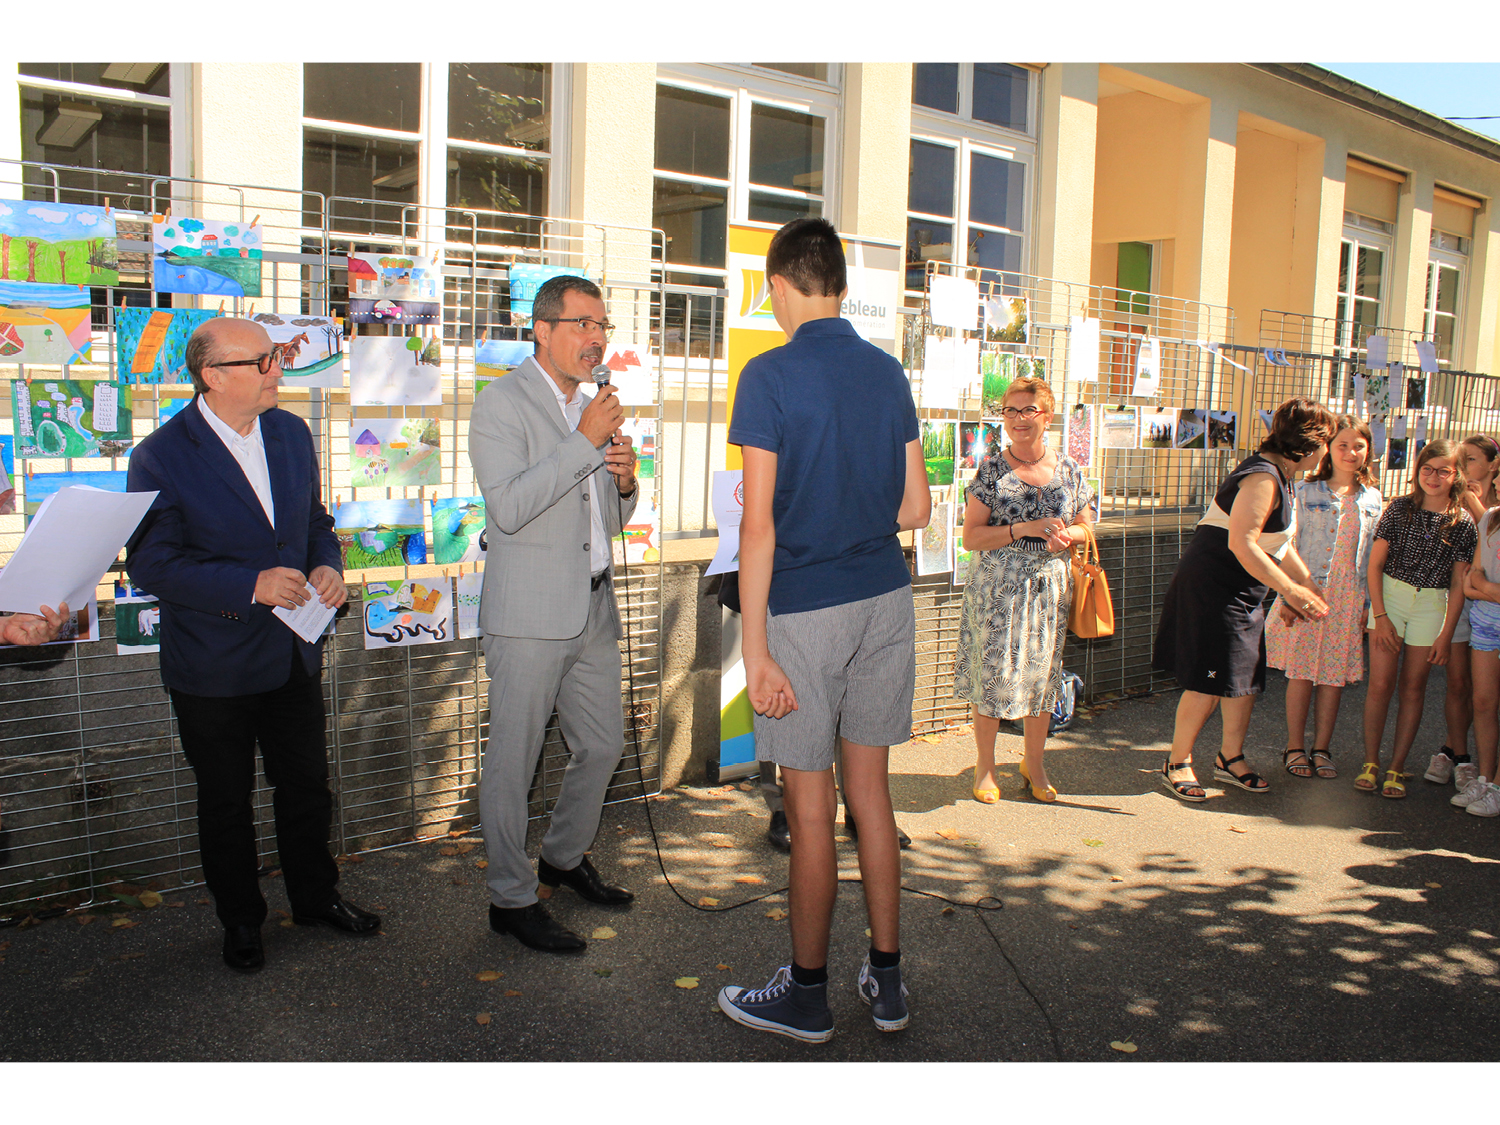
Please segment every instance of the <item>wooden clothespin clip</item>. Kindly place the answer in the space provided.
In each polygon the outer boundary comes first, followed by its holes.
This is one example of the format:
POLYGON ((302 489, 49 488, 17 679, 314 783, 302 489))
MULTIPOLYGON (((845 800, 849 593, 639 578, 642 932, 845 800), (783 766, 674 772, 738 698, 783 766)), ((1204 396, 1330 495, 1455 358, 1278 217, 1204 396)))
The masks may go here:
POLYGON ((104 204, 104 208, 107 218, 112 214, 112 212, 110 197, 105 197, 104 204))
POLYGON ((249 306, 249 310, 247 314, 247 319, 253 319, 254 315, 255 308, 255 304, 252 302, 249 306))
POLYGON ((123 309, 126 307, 126 291, 122 290, 120 294, 120 308, 123 309))
POLYGON ((253 229, 259 223, 261 215, 257 214, 252 220, 250 224, 248 229, 253 229))
POLYGON ((217 314, 219 316, 223 316, 225 307, 225 303, 221 298, 221 302, 217 314))

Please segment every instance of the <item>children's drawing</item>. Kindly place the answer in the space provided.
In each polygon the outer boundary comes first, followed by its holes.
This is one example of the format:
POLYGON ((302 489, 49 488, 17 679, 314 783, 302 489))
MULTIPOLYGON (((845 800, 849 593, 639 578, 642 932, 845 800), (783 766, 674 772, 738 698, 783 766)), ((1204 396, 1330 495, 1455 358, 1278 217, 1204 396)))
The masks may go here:
POLYGON ((968 422, 959 424, 959 467, 971 473, 976 470, 990 451, 994 440, 994 428, 990 423, 982 422, 968 422))
POLYGON ((385 418, 381 419, 353 419, 350 428, 351 456, 351 483, 353 487, 401 487, 439 484, 441 479, 439 426, 435 419, 413 418, 385 418))
POLYGON ((508 340, 488 340, 481 343, 476 351, 475 362, 475 393, 476 397, 488 384, 508 373, 533 354, 534 345, 531 341, 508 340))
POLYGON ((481 637, 480 613, 483 579, 483 572, 471 572, 459 576, 455 581, 455 594, 454 599, 457 634, 460 639, 475 639, 481 637))
POLYGON ((1148 407, 1142 412, 1140 424, 1140 449, 1172 449, 1177 427, 1179 412, 1177 408, 1163 407, 1148 407))
POLYGON ((952 485, 954 478, 955 446, 955 423, 950 421, 925 421, 921 422, 921 440, 929 487, 952 485))
POLYGON ((152 216, 153 288, 158 292, 209 294, 231 297, 259 297, 262 291, 261 276, 262 255, 261 228, 241 221, 224 221, 168 216, 152 216))
MULTIPOLYGON (((636 477, 642 481, 654 481, 657 446, 656 439, 656 420, 652 418, 639 418, 627 417, 620 426, 622 434, 632 439, 637 458, 636 467, 636 477)), ((654 486, 648 486, 647 491, 652 490, 654 486)))
POLYGON ((159 652, 161 620, 158 598, 118 580, 115 584, 115 631, 117 655, 159 652))
POLYGON ((35 473, 23 478, 24 510, 28 523, 40 508, 43 502, 62 488, 68 486, 84 486, 111 492, 125 493, 127 489, 127 472, 123 470, 104 470, 100 471, 80 471, 53 473, 35 473))
POLYGON ((1390 376, 1385 374, 1372 375, 1366 378, 1364 401, 1370 413, 1384 415, 1390 413, 1391 405, 1390 376))
POLYGON ((436 337, 429 340, 414 336, 356 336, 350 343, 350 405, 441 405, 442 385, 439 357, 439 342, 436 337))
POLYGON ((158 426, 164 424, 177 414, 193 400, 191 396, 164 396, 159 399, 158 408, 158 426))
POLYGON ((370 583, 365 586, 362 606, 365 649, 375 649, 440 643, 453 637, 453 585, 448 578, 437 577, 393 583, 370 583))
POLYGON ((436 324, 441 322, 441 300, 438 271, 431 260, 425 256, 390 253, 349 254, 348 262, 349 316, 354 323, 436 324))
MULTIPOLYGON (((59 634, 55 640, 45 643, 50 645, 87 643, 99 639, 98 616, 97 601, 91 598, 86 606, 76 608, 70 607, 70 615, 63 621, 59 634)), ((0 643, 0 649, 19 647, 0 643)))
POLYGON ((13 482, 14 470, 14 440, 12 436, 0 436, 0 515, 13 514, 16 509, 16 490, 13 482))
POLYGON ((1235 447, 1237 431, 1237 411, 1210 411, 1208 419, 1208 449, 1228 449, 1235 447))
POLYGON ((20 380, 12 381, 14 424, 17 450, 22 457, 80 458, 121 456, 132 444, 131 389, 117 382, 36 379, 29 384, 20 380))
POLYGON ((1181 409, 1173 444, 1177 449, 1207 449, 1207 411, 1199 409, 1181 409))
POLYGON ((1136 406, 1120 406, 1102 408, 1099 413, 1099 449, 1137 449, 1138 413, 1136 406))
POLYGON ((1008 352, 984 351, 981 356, 981 378, 982 382, 981 413, 987 417, 998 417, 1004 395, 1015 376, 1015 355, 1008 352))
POLYGON ((1093 519, 1097 522, 1100 517, 1100 508, 1102 492, 1102 480, 1098 477, 1085 478, 1085 482, 1089 489, 1092 497, 1090 503, 1093 519))
POLYGON ((13 281, 0 281, 0 363, 62 365, 89 360, 92 348, 90 290, 85 286, 35 284, 13 281))
POLYGON ((917 536, 917 574, 922 575, 945 573, 953 570, 952 545, 952 504, 947 501, 933 503, 929 525, 917 536))
POLYGON ((461 564, 483 560, 486 554, 486 512, 483 497, 474 496, 432 500, 433 549, 434 561, 439 565, 461 564))
MULTIPOLYGON (((510 304, 513 324, 516 318, 530 319, 533 312, 533 304, 537 291, 547 281, 558 276, 590 276, 585 272, 573 268, 520 263, 509 266, 510 304)), ((589 280, 598 280, 592 276, 589 280)))
POLYGON ((112 213, 101 207, 0 199, 0 281, 97 286, 113 286, 119 283, 119 264, 115 222, 112 213))
POLYGON ((201 324, 220 315, 217 310, 171 309, 134 307, 122 307, 114 311, 117 338, 116 378, 125 384, 190 383, 185 360, 185 349, 191 335, 201 324))
POLYGON ((1067 455, 1083 469, 1092 466, 1093 450, 1093 407, 1087 404, 1077 403, 1066 415, 1064 421, 1064 447, 1067 455))
POLYGON ((332 515, 346 570, 421 564, 427 561, 422 502, 418 500, 387 499, 343 502, 333 506, 332 515))
POLYGON ((623 405, 636 406, 654 405, 658 399, 657 358, 652 355, 647 344, 627 341, 606 344, 603 364, 611 370, 610 383, 615 386, 619 400, 623 405))
POLYGON ((1029 311, 1027 299, 1023 297, 991 297, 984 301, 985 321, 985 340, 1026 343, 1028 339, 1029 311))
POLYGON ((653 488, 643 484, 631 522, 626 524, 622 534, 616 537, 613 544, 614 561, 617 568, 627 565, 655 564, 660 560, 660 517, 653 488))
POLYGON ((343 321, 338 318, 293 314, 257 313, 252 319, 263 327, 274 344, 282 346, 282 386, 337 388, 344 386, 343 321))

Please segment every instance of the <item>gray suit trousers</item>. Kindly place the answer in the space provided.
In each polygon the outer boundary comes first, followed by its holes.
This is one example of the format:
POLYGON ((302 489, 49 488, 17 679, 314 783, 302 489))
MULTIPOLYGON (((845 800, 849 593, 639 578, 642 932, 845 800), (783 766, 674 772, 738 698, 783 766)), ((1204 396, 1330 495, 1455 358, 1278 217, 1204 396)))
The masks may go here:
POLYGON ((480 813, 488 863, 487 878, 492 905, 504 908, 524 907, 537 900, 537 876, 526 854, 527 796, 542 747, 545 725, 555 707, 570 756, 540 854, 562 871, 575 867, 591 847, 598 828, 605 791, 623 753, 624 724, 621 697, 621 658, 608 582, 591 594, 587 622, 581 635, 567 640, 515 638, 486 633, 482 643, 489 677, 490 733, 483 757, 479 790, 480 813))

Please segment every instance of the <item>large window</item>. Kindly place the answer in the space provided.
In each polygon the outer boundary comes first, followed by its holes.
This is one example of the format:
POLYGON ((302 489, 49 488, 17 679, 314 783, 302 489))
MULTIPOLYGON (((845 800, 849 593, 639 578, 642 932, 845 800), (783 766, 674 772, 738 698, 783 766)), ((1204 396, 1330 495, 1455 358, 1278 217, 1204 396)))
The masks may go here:
POLYGON ((1030 72, 1023 67, 1002 63, 918 63, 913 66, 912 105, 1024 133, 1030 132, 1030 72))
POLYGON ((1366 340, 1380 324, 1386 267, 1391 252, 1391 226, 1386 222, 1346 211, 1344 233, 1340 254, 1336 311, 1335 347, 1346 354, 1360 356, 1364 354, 1366 340))
POLYGON ((447 202, 449 207, 534 215, 548 213, 552 114, 552 65, 541 63, 451 63, 448 74, 448 177, 447 202))
POLYGON ((1434 230, 1432 234, 1425 288, 1423 336, 1434 341, 1438 361, 1443 367, 1456 363, 1459 352, 1463 281, 1468 259, 1468 239, 1434 230))

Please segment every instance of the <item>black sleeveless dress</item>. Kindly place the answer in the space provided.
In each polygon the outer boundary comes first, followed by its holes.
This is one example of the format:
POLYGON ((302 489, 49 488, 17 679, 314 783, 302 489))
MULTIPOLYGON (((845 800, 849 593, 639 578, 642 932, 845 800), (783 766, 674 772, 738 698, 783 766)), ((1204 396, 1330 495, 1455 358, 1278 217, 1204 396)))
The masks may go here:
POLYGON ((1174 674, 1184 689, 1221 697, 1234 697, 1263 692, 1266 672, 1265 603, 1270 589, 1247 572, 1228 547, 1227 519, 1242 482, 1253 474, 1268 473, 1278 485, 1279 500, 1263 524, 1261 547, 1277 558, 1295 529, 1295 508, 1290 486, 1274 463, 1257 453, 1240 464, 1224 481, 1183 555, 1166 594, 1154 648, 1153 669, 1174 674))

